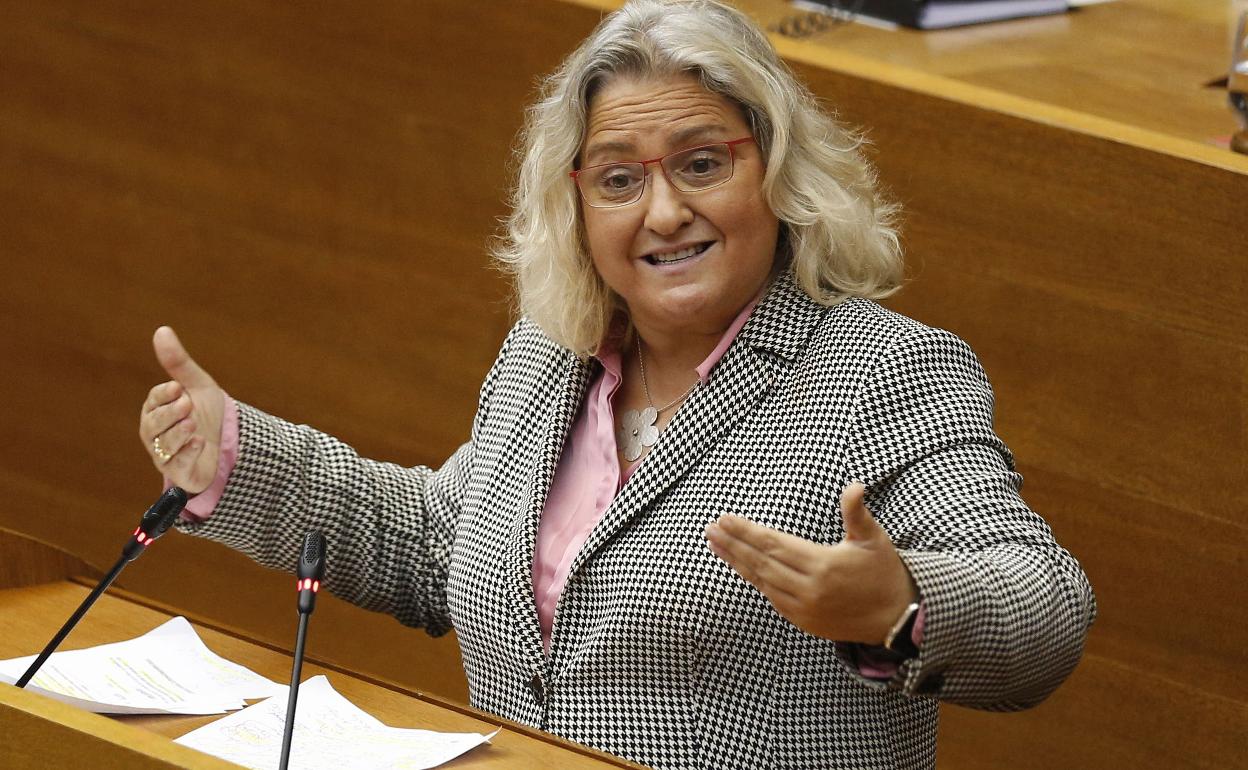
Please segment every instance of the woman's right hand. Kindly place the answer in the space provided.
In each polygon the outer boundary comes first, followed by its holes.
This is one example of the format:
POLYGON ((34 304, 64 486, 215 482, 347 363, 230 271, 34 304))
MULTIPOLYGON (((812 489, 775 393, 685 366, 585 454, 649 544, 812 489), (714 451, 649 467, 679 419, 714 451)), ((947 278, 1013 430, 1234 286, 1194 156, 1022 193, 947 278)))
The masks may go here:
POLYGON ((224 406, 224 393, 212 378, 187 353, 171 328, 162 325, 154 334, 153 345, 157 360, 171 379, 152 388, 142 406, 139 424, 139 435, 156 468, 174 485, 181 487, 190 494, 201 492, 211 484, 217 471, 224 406))

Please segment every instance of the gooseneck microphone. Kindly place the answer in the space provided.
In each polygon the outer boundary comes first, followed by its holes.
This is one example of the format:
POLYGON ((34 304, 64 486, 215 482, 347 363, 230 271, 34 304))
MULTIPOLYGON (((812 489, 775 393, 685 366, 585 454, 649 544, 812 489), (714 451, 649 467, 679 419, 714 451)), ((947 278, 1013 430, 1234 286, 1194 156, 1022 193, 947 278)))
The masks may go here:
POLYGON ((96 601, 114 581, 126 565, 137 558, 149 545, 164 534, 174 522, 187 503, 187 494, 180 487, 171 487, 144 513, 138 527, 123 547, 121 557, 53 638, 16 683, 17 687, 24 688, 60 644, 96 601))
POLYGON ((279 769, 287 770, 293 732, 297 698, 306 637, 308 619, 315 606, 315 600, 325 573, 326 561, 326 540, 319 531, 309 531, 305 536, 296 572, 298 597, 297 602, 299 621, 286 714, 279 769))

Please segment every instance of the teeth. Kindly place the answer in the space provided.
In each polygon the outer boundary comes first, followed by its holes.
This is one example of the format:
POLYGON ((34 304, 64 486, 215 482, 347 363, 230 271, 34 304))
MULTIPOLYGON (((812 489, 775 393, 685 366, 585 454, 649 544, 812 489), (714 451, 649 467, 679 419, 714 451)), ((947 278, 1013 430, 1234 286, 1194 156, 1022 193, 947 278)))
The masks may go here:
POLYGON ((662 264, 674 262, 689 258, 701 252, 702 246, 694 246, 683 250, 666 254, 655 254, 651 255, 651 259, 657 264, 662 264))

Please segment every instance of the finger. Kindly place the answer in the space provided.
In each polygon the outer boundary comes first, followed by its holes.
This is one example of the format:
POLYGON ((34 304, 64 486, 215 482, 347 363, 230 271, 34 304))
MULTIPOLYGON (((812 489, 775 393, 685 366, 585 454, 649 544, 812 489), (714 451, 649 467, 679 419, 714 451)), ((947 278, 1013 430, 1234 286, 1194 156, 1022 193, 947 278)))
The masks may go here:
POLYGON ((213 380, 189 355, 172 329, 166 325, 157 329, 153 337, 153 346, 157 359, 166 372, 176 381, 189 388, 213 385, 213 380))
POLYGON ((803 604, 802 598, 777 585, 768 583, 761 583, 750 581, 746 578, 772 605, 781 615, 791 620, 798 615, 803 604))
POLYGON ((176 424, 190 415, 193 409, 193 403, 188 395, 184 393, 172 402, 155 408, 141 417, 141 436, 148 441, 167 432, 176 424))
POLYGON ((806 575, 790 566, 768 551, 748 541, 735 537, 716 522, 708 526, 705 534, 712 550, 748 581, 765 592, 767 587, 774 587, 786 593, 792 594, 799 591, 806 575))
POLYGON ((722 515, 715 523, 730 537, 749 544, 754 548, 766 553, 795 571, 805 574, 809 572, 808 567, 817 556, 820 546, 810 541, 757 523, 742 517, 730 515, 722 515))
POLYGON ((179 421, 167 430, 157 436, 161 448, 168 454, 174 456, 188 443, 195 434, 196 423, 193 418, 189 417, 179 421))
POLYGON ((708 537, 708 545, 714 553, 726 562, 734 571, 758 590, 774 605, 791 606, 799 602, 798 597, 785 587, 772 580, 767 579, 766 569, 760 573, 758 566, 726 546, 708 537))
POLYGON ((149 392, 142 406, 142 413, 149 412, 156 408, 172 401, 182 394, 183 390, 182 386, 176 381, 168 381, 153 387, 149 392))
POLYGON ((865 503, 865 486, 859 482, 853 482, 845 487, 840 498, 840 506, 844 524, 846 541, 870 542, 882 536, 887 539, 887 535, 878 523, 865 503))

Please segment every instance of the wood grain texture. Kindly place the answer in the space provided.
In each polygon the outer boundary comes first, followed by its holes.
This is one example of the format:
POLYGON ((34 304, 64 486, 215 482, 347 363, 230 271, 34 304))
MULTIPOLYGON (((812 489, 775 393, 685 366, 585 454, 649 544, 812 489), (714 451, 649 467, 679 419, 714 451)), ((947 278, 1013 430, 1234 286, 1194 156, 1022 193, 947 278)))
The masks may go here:
MULTIPOLYGON (((61 0, 28 7, 0 0, 0 322, 1 392, 0 521, 98 563, 108 563, 159 485, 134 435, 139 401, 159 377, 147 340, 158 323, 169 323, 234 396, 342 436, 370 457, 438 464, 466 436, 478 385, 509 322, 504 281, 487 266, 486 244, 503 212, 509 148, 531 89, 616 1, 548 0, 494 4, 372 2, 358 10, 230 2, 199 9, 61 0)), ((940 767, 1233 766, 1242 756, 1248 677, 1236 631, 1248 581, 1248 267, 1244 262, 1248 161, 1206 143, 1225 117, 1216 95, 1194 88, 1225 43, 1210 0, 1121 0, 1064 17, 921 35, 842 27, 811 40, 777 42, 803 79, 849 123, 867 128, 883 183, 906 208, 905 238, 912 280, 890 306, 965 337, 981 357, 998 393, 998 430, 1019 458, 1027 498, 1086 567, 1101 605, 1084 664, 1050 701, 1022 715, 991 715, 946 708, 940 741, 940 767)), ((295 622, 288 580, 215 545, 171 535, 122 575, 125 586, 290 647, 295 622)), ((466 696, 454 646, 332 600, 323 602, 309 654, 452 699, 466 696)), ((776 0, 743 0, 764 24, 788 9, 776 0)))
POLYGON ((165 738, 0 682, 0 722, 4 727, 4 765, 7 770, 41 770, 52 767, 80 767, 87 763, 94 770, 156 770, 164 768, 184 768, 188 770, 239 770, 240 766, 170 742, 165 738))
POLYGON ((82 560, 58 547, 21 533, 0 526, 0 589, 21 587, 62 580, 78 576, 89 576, 97 580, 105 573, 90 566, 82 560))
MULTIPOLYGON (((373 456, 407 464, 440 463, 467 435, 479 385, 510 322, 506 282, 488 265, 487 244, 504 209, 510 147, 536 73, 549 70, 576 38, 559 7, 540 3, 511 13, 505 34, 485 35, 492 7, 374 2, 363 12, 342 5, 305 8, 278 3, 227 2, 204 8, 71 1, 36 4, 0 2, 0 258, 5 267, 0 293, 1 410, 0 521, 105 564, 160 486, 135 437, 140 399, 162 376, 149 350, 152 330, 167 322, 232 395, 336 434, 373 456)), ((227 618, 289 645, 295 628, 288 580, 217 546, 172 535, 123 574, 122 584, 227 618)), ((467 696, 453 638, 433 640, 384 618, 329 600, 311 651, 465 700, 467 696)))

